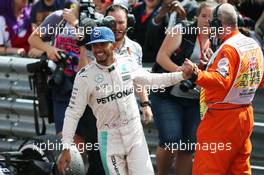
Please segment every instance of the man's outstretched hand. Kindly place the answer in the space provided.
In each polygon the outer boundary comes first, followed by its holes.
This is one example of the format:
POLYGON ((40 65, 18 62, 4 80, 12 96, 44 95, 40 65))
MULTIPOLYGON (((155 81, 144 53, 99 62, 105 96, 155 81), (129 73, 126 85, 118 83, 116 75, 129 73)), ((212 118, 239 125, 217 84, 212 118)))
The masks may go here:
POLYGON ((186 59, 182 66, 181 65, 181 69, 183 73, 183 78, 186 79, 187 79, 191 78, 194 71, 195 67, 197 67, 195 64, 190 61, 191 60, 186 59))
POLYGON ((66 168, 69 166, 71 159, 70 150, 68 149, 66 149, 62 151, 58 164, 58 168, 60 175, 64 175, 65 173, 66 168))

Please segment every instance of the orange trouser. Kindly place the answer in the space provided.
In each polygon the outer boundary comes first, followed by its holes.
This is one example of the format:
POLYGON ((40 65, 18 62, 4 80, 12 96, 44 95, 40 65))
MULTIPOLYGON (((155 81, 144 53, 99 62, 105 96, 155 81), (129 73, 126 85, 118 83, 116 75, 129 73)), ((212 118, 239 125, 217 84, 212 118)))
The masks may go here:
POLYGON ((197 141, 196 150, 192 174, 195 175, 247 175, 251 174, 250 161, 249 163, 250 154, 252 150, 252 146, 250 140, 250 136, 252 132, 254 123, 253 118, 253 110, 251 106, 246 107, 238 108, 230 110, 220 110, 210 109, 206 112, 205 116, 200 125, 197 131, 197 141))

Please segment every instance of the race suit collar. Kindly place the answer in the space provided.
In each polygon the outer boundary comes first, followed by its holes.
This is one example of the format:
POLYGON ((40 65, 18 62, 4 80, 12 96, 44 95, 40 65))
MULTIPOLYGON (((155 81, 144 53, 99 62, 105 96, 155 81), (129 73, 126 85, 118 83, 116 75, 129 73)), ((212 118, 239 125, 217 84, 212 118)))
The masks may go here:
POLYGON ((117 60, 114 56, 114 61, 111 65, 107 66, 102 65, 98 63, 95 61, 95 64, 98 68, 107 72, 111 72, 112 71, 115 69, 117 62, 117 60))
POLYGON ((227 35, 222 38, 223 41, 225 41, 231 37, 239 33, 239 30, 237 29, 233 31, 227 35))

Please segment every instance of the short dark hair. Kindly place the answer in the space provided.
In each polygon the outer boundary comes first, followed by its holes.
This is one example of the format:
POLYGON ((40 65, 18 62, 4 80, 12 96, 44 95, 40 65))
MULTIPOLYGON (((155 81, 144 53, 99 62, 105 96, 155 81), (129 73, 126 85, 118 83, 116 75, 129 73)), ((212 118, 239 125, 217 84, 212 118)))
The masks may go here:
POLYGON ((128 16, 128 10, 124 5, 118 4, 113 4, 111 5, 106 9, 105 16, 109 16, 107 15, 111 12, 114 12, 120 10, 125 12, 127 18, 128 16))

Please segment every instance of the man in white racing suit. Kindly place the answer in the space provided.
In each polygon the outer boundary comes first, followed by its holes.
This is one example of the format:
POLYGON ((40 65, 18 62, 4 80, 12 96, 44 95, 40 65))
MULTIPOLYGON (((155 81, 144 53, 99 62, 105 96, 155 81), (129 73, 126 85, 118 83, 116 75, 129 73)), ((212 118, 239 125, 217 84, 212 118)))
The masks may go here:
POLYGON ((80 70, 76 77, 74 84, 71 100, 66 111, 62 135, 63 151, 58 164, 59 170, 62 174, 70 161, 69 147, 73 144, 73 138, 77 124, 84 111, 87 104, 92 108, 94 114, 97 119, 98 137, 100 153, 106 174, 125 175, 137 175, 141 174, 148 175, 153 175, 154 173, 149 154, 148 149, 140 119, 140 116, 134 93, 134 87, 151 85, 149 87, 160 88, 170 86, 190 77, 192 73, 192 67, 187 65, 182 67, 183 72, 179 72, 163 74, 152 74, 139 68, 135 59, 129 57, 120 59, 113 53, 115 38, 113 33, 108 27, 98 27, 93 30, 89 44, 92 44, 92 51, 97 60, 80 70))

